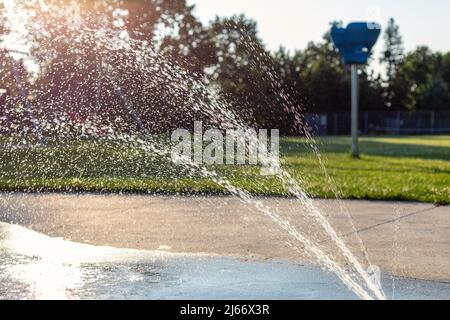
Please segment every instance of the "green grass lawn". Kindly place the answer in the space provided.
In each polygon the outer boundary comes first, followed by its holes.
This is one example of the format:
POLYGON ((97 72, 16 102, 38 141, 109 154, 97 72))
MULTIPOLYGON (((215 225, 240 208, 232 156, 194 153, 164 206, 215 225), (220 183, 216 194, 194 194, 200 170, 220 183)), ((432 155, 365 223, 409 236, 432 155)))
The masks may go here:
MULTIPOLYGON (((283 167, 297 179, 310 196, 320 198, 335 198, 334 188, 338 190, 341 197, 347 199, 404 200, 450 204, 450 136, 420 136, 416 137, 398 137, 362 138, 360 147, 362 155, 360 159, 352 159, 349 152, 351 139, 342 137, 333 137, 318 139, 317 146, 333 183, 328 180, 315 155, 303 138, 283 138, 281 149, 283 167)), ((63 144, 59 143, 48 143, 44 148, 20 147, 19 141, 3 139, 0 143, 0 191, 78 191, 172 193, 192 193, 215 194, 226 193, 223 187, 205 178, 182 167, 172 165, 168 157, 157 156, 150 150, 143 148, 139 144, 114 141, 96 141, 78 140, 63 144)), ((277 177, 263 177, 259 175, 259 168, 248 166, 222 166, 213 168, 225 176, 235 185, 258 195, 288 196, 277 177)))
MULTIPOLYGON (((450 136, 421 136, 419 137, 400 137, 362 138, 360 146, 362 155, 360 159, 352 159, 349 154, 350 138, 323 138, 318 146, 325 159, 325 164, 329 174, 342 193, 342 197, 350 199, 405 200, 450 204, 450 136)), ((325 183, 325 180, 313 157, 303 157, 299 151, 301 142, 297 139, 286 139, 284 146, 287 154, 287 164, 290 171, 304 175, 309 186, 307 188, 314 197, 332 197, 330 190, 330 184, 325 183), (302 171, 302 167, 307 169, 302 171)))

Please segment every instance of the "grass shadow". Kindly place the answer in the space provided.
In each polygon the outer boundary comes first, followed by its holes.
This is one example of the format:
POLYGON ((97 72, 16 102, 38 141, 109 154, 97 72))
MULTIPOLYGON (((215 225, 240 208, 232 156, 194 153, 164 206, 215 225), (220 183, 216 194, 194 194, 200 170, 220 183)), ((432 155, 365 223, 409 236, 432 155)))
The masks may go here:
MULTIPOLYGON (((360 150, 362 155, 402 158, 412 158, 432 160, 450 161, 450 146, 443 145, 439 146, 408 142, 409 143, 401 143, 389 142, 389 138, 383 139, 372 140, 372 138, 362 138, 360 141, 360 150)), ((350 138, 344 137, 334 137, 330 138, 318 139, 315 144, 320 153, 326 153, 349 154, 351 143, 350 138)), ((283 138, 281 141, 281 154, 285 156, 304 155, 312 154, 312 150, 307 141, 303 139, 293 138, 283 138)))

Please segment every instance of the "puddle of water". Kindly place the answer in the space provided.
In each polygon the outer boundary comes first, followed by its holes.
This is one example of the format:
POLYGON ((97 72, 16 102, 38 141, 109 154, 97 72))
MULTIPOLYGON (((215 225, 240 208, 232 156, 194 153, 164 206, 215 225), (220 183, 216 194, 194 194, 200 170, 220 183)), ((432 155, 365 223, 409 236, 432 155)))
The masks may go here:
MULTIPOLYGON (((158 252, 127 250, 78 244, 58 239, 53 239, 18 226, 0 223, 0 299, 193 299, 234 299, 238 300, 255 299, 357 299, 356 295, 350 291, 332 274, 312 265, 301 265, 282 261, 260 262, 252 262, 220 257, 189 256, 158 252)), ((395 279, 395 299, 448 299, 450 295, 450 284, 406 279, 395 279)), ((386 292, 390 292, 393 280, 390 276, 383 276, 382 283, 386 292)))

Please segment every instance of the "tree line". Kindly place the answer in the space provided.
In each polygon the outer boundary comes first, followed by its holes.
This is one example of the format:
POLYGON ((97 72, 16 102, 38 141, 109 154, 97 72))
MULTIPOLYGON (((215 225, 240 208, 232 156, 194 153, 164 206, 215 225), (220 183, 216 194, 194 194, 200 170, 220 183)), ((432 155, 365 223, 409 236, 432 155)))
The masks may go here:
MULTIPOLYGON (((189 124, 205 116, 201 106, 192 109, 194 99, 210 100, 199 87, 205 86, 226 102, 226 107, 246 123, 259 127, 278 128, 285 134, 301 133, 298 119, 306 112, 336 112, 349 110, 350 90, 349 72, 343 64, 328 32, 317 42, 310 42, 305 49, 290 51, 282 47, 274 53, 268 50, 259 36, 257 23, 243 15, 216 18, 205 26, 195 15, 195 6, 187 4, 185 0, 107 0, 99 2, 78 0, 80 11, 89 13, 89 18, 83 19, 83 14, 70 14, 65 10, 49 10, 34 2, 25 4, 27 10, 34 12, 29 18, 28 24, 40 32, 30 32, 27 37, 37 72, 30 72, 25 57, 10 60, 8 51, 0 51, 0 107, 2 128, 23 127, 23 119, 28 119, 26 127, 32 130, 33 117, 47 118, 47 126, 54 126, 58 121, 48 115, 65 119, 70 118, 72 123, 82 123, 92 118, 112 126, 118 123, 133 122, 129 114, 123 112, 124 105, 131 105, 150 131, 161 132, 189 124), (115 39, 117 46, 111 49, 111 43, 98 41, 94 33, 81 34, 76 23, 83 23, 83 30, 108 30, 108 37, 115 39), (32 110, 24 109, 23 91, 32 110), (145 52, 154 56, 152 61, 145 63, 145 52), (132 60, 129 54, 130 50, 136 54, 132 60)), ((363 110, 405 110, 409 111, 450 109, 450 53, 435 52, 423 45, 410 52, 405 52, 400 29, 394 19, 390 19, 384 31, 382 57, 370 57, 369 64, 378 60, 386 70, 383 76, 366 66, 360 67, 360 105, 363 110)), ((6 15, 2 14, 0 29, 3 41, 10 30, 6 15)), ((69 7, 70 0, 53 0, 58 7, 69 7)))

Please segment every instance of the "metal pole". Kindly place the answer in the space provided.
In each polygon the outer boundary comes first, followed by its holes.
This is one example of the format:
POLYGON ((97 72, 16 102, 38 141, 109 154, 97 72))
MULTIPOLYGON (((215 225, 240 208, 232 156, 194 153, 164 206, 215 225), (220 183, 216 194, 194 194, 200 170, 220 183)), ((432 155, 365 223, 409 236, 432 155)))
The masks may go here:
POLYGON ((103 73, 105 74, 105 76, 110 80, 116 92, 119 96, 128 112, 131 116, 136 124, 143 133, 148 136, 150 133, 148 129, 146 128, 139 115, 135 109, 133 105, 128 99, 119 85, 118 85, 113 77, 109 71, 110 70, 101 69, 107 71, 103 73))
POLYGON ((351 83, 352 81, 351 90, 351 103, 352 107, 351 114, 351 123, 352 145, 352 153, 353 157, 359 157, 358 138, 358 82, 357 65, 352 63, 351 68, 351 83))
POLYGON ((430 118, 431 134, 434 134, 435 132, 435 112, 433 111, 431 111, 430 118))

